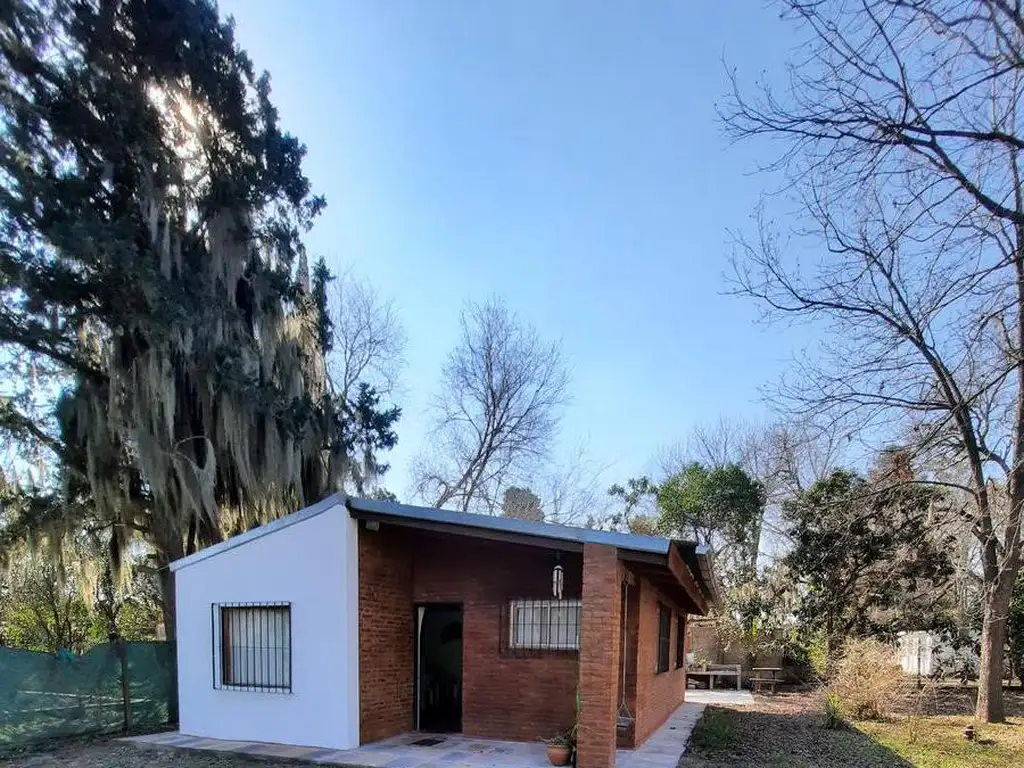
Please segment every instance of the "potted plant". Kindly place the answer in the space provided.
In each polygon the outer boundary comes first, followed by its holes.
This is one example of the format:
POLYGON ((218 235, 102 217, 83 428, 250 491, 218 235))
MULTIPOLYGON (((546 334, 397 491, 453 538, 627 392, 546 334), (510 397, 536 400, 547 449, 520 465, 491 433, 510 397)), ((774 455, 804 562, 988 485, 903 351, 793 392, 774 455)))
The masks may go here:
POLYGON ((572 729, 548 739, 543 740, 546 746, 548 759, 552 766, 565 766, 569 764, 575 743, 573 729, 572 729))

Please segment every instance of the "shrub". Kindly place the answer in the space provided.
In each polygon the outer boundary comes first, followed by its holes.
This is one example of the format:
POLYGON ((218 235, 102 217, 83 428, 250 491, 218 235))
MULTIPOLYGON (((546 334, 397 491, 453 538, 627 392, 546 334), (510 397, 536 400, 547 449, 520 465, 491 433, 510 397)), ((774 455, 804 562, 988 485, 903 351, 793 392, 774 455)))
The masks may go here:
POLYGON ((842 713, 851 719, 884 719, 910 690, 910 684, 903 672, 893 648, 876 640, 849 640, 844 647, 842 655, 836 664, 826 692, 836 697, 842 713))
POLYGON ((826 691, 824 698, 825 727, 829 729, 838 729, 844 725, 845 721, 842 715, 842 705, 838 695, 833 692, 826 691))
POLYGON ((735 740, 735 727, 732 712, 716 707, 708 707, 695 728, 692 737, 692 744, 694 749, 704 751, 716 751, 730 748, 735 740))
POLYGON ((824 680, 827 676, 829 663, 829 644, 827 635, 819 629, 811 638, 804 649, 807 662, 818 681, 824 680))

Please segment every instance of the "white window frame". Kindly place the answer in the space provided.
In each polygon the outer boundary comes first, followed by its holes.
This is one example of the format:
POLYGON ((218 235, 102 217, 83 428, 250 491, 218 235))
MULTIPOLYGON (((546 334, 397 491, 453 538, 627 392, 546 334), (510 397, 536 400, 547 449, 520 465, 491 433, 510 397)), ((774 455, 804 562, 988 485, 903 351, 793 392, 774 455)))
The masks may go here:
POLYGON ((580 643, 580 635, 582 619, 582 601, 569 599, 565 600, 550 599, 546 600, 519 599, 509 601, 509 647, 513 649, 536 650, 578 650, 580 643), (547 616, 546 625, 543 619, 539 626, 547 628, 548 640, 518 642, 516 638, 517 622, 517 610, 539 609, 545 612, 547 616), (576 608, 578 612, 575 641, 563 642, 551 642, 551 611, 552 607, 563 608, 576 608))

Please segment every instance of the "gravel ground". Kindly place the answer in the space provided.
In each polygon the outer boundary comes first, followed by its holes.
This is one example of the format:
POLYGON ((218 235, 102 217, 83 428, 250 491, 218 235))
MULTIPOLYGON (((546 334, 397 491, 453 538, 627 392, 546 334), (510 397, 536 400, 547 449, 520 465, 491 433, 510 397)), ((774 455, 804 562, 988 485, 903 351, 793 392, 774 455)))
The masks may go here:
MULTIPOLYGON (((959 688, 934 692, 927 707, 927 716, 899 719, 889 724, 863 724, 838 730, 828 730, 822 727, 821 700, 816 694, 792 693, 757 698, 753 707, 709 707, 694 736, 692 748, 680 761, 678 768, 906 768, 913 766, 941 767, 1024 766, 1024 693, 1007 693, 1007 703, 1012 725, 983 727, 982 732, 989 736, 976 753, 963 756, 961 748, 947 755, 942 745, 931 745, 929 738, 947 732, 945 737, 954 740, 973 707, 973 696, 959 688), (916 742, 905 748, 909 734, 917 733, 916 742)), ((279 768, 294 768, 295 763, 169 750, 143 749, 108 738, 67 740, 39 750, 0 761, 1 768, 279 768)), ((962 739, 952 742, 963 748, 962 739)))
POLYGON ((295 768, 296 763, 264 760, 255 761, 233 756, 225 756, 165 749, 144 749, 112 739, 95 739, 91 740, 71 740, 55 748, 45 749, 15 757, 8 762, 0 761, 2 768, 226 768, 295 768))
POLYGON ((790 693, 757 697, 753 707, 709 707, 695 732, 690 748, 680 761, 678 768, 906 768, 917 766, 936 768, 978 768, 985 766, 1024 766, 1024 695, 1007 692, 1007 708, 1011 724, 979 728, 980 745, 967 744, 961 735, 963 726, 972 720, 973 697, 962 689, 932 691, 926 704, 908 705, 917 712, 898 716, 889 723, 860 723, 834 730, 825 729, 821 697, 813 693, 790 693))

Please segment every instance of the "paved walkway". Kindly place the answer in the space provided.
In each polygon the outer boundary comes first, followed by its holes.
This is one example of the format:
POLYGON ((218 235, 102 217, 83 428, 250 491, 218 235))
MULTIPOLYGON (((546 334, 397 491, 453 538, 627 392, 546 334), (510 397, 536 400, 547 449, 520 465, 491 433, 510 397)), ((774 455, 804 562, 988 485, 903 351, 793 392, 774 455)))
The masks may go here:
MULTIPOLYGON (((357 766, 363 768, 544 768, 549 766, 544 745, 536 742, 512 742, 469 738, 459 735, 409 733, 349 750, 336 750, 275 744, 211 739, 170 732, 122 739, 144 748, 176 748, 263 758, 273 757, 329 765, 357 766)), ((693 728, 704 708, 705 704, 687 703, 680 707, 657 732, 636 750, 616 750, 616 768, 674 768, 686 746, 693 728)))
POLYGON ((638 748, 633 750, 616 750, 616 768, 675 768, 690 739, 693 729, 705 708, 706 704, 687 701, 674 712, 665 723, 638 748))
POLYGON ((739 690, 717 689, 710 690, 702 689, 687 689, 686 694, 686 702, 709 704, 740 705, 754 705, 754 695, 748 690, 739 690))

